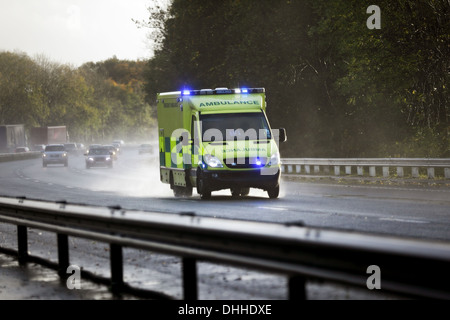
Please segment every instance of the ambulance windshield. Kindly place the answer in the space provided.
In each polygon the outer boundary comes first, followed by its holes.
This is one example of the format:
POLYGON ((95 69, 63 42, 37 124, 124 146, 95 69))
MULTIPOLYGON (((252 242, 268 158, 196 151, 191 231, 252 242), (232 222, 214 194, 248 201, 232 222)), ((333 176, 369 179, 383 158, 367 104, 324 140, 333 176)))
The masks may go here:
POLYGON ((257 112, 255 113, 240 113, 218 114, 202 114, 200 117, 203 141, 207 142, 212 141, 223 141, 246 140, 264 140, 271 139, 271 132, 265 115, 261 112, 257 112))

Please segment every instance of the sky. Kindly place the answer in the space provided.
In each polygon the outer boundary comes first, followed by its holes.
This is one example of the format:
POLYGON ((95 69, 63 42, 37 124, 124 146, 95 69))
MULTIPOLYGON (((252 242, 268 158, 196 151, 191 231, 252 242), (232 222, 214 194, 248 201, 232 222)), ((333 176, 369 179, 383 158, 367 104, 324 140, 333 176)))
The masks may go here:
POLYGON ((161 2, 162 5, 167 1, 159 0, 7 0, 0 0, 0 51, 22 52, 33 58, 39 55, 47 58, 51 61, 63 64, 68 64, 77 67, 86 62, 97 62, 106 60, 115 56, 119 59, 128 60, 149 59, 153 53, 151 44, 147 39, 149 28, 140 28, 131 20, 148 21, 149 13, 147 8, 161 2))

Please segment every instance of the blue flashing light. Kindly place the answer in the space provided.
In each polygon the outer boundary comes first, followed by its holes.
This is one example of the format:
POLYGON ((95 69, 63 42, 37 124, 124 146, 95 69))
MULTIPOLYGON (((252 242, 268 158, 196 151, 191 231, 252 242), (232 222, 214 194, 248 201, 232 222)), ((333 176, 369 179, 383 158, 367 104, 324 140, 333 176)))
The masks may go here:
POLYGON ((262 93, 266 92, 264 88, 238 88, 234 89, 220 88, 213 89, 190 90, 186 89, 185 89, 181 91, 181 95, 184 96, 209 95, 230 94, 245 94, 262 93))
POLYGON ((257 166, 261 166, 262 162, 259 158, 257 158, 256 163, 257 166))

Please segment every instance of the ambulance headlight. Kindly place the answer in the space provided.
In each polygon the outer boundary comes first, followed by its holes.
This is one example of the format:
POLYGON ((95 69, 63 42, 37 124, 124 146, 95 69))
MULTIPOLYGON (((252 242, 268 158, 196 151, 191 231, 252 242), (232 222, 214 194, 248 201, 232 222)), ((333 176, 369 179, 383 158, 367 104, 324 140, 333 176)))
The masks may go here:
POLYGON ((268 164, 269 166, 273 166, 278 165, 281 163, 280 158, 280 154, 281 153, 277 152, 272 155, 268 164))
POLYGON ((210 155, 205 155, 203 158, 205 163, 210 167, 215 168, 222 168, 223 166, 221 162, 217 157, 210 155))

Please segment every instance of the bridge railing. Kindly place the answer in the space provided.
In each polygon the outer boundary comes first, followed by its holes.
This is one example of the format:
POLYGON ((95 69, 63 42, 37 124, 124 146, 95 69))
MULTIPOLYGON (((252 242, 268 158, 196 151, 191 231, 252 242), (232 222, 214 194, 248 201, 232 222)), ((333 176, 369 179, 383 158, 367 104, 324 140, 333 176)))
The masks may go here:
POLYGON ((282 170, 284 173, 303 174, 322 174, 338 176, 353 175, 362 176, 367 175, 371 177, 380 176, 386 178, 392 176, 392 168, 396 177, 401 178, 406 176, 406 169, 410 170, 409 175, 412 178, 424 178, 432 179, 436 178, 436 170, 442 171, 441 176, 446 179, 450 179, 450 158, 327 158, 282 158, 282 170), (426 174, 421 174, 422 170, 426 171, 426 174))
POLYGON ((380 282, 382 291, 435 299, 450 299, 450 244, 444 242, 385 236, 307 227, 297 224, 283 224, 248 221, 240 221, 197 216, 192 213, 171 214, 143 211, 124 210, 119 207, 100 207, 76 205, 63 202, 56 203, 27 199, 0 197, 0 221, 17 226, 17 250, 1 248, 0 251, 17 255, 19 263, 43 260, 28 253, 27 228, 33 228, 54 232, 57 237, 58 263, 53 266, 63 278, 70 263, 68 237, 79 237, 109 243, 110 250, 111 279, 107 282, 113 292, 132 291, 131 287, 124 282, 122 248, 127 247, 136 248, 179 257, 182 263, 183 295, 184 300, 198 300, 197 261, 230 265, 284 275, 288 278, 288 299, 307 299, 306 284, 309 279, 341 283, 368 289, 371 275, 368 271, 379 269, 380 282))

